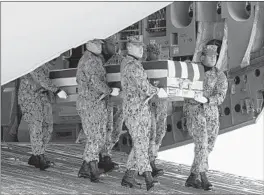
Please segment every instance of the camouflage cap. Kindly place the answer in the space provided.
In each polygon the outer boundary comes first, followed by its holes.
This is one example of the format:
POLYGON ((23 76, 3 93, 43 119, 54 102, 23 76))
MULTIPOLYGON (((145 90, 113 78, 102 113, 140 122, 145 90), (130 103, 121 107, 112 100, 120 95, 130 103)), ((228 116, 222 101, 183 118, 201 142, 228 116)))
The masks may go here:
POLYGON ((215 45, 206 45, 203 49, 203 51, 202 52, 206 55, 211 55, 209 56, 214 55, 218 55, 217 50, 218 47, 215 45))
POLYGON ((136 36, 131 36, 127 37, 127 41, 130 43, 140 45, 144 45, 142 46, 146 45, 143 43, 143 36, 141 35, 134 35, 136 36))
POLYGON ((102 44, 104 42, 100 39, 92 39, 94 40, 90 40, 86 43, 102 44))
POLYGON ((153 43, 149 43, 146 47, 146 51, 149 52, 151 52, 157 55, 159 55, 161 51, 161 46, 159 44, 155 43, 151 44, 153 43))
POLYGON ((118 41, 118 39, 116 34, 113 35, 105 39, 104 42, 116 44, 118 41))

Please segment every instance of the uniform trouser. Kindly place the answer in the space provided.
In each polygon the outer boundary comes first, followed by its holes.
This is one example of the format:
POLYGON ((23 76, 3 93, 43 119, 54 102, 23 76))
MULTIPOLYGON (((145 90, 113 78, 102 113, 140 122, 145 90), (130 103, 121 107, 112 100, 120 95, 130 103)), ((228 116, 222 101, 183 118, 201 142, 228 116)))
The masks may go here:
POLYGON ((11 125, 9 127, 9 134, 18 136, 18 129, 21 122, 22 116, 22 114, 20 106, 18 104, 18 92, 20 79, 16 79, 15 84, 15 91, 12 98, 12 106, 11 125))
POLYGON ((164 137, 166 132, 167 118, 167 102, 165 101, 160 101, 156 100, 155 102, 150 101, 151 120, 150 140, 149 153, 149 159, 150 161, 154 161, 157 158, 159 149, 162 142, 163 137, 164 137))
POLYGON ((196 114, 198 115, 187 116, 187 126, 189 133, 192 137, 194 141, 195 147, 194 151, 195 153, 194 160, 191 168, 191 172, 197 174, 201 172, 207 172, 209 168, 208 161, 208 156, 213 149, 215 144, 216 139, 219 131, 219 123, 218 112, 217 108, 215 109, 211 109, 215 111, 213 112, 207 112, 202 109, 196 114))
POLYGON ((87 163, 91 161, 95 160, 99 161, 99 152, 102 150, 106 140, 106 136, 107 116, 107 112, 106 105, 104 101, 101 101, 97 103, 92 103, 84 109, 78 111, 82 121, 82 125, 85 135, 87 136, 85 150, 84 148, 83 158, 87 163))
POLYGON ((136 111, 128 108, 128 110, 124 115, 125 120, 124 120, 127 127, 131 136, 133 145, 127 161, 127 165, 126 165, 128 170, 135 170, 139 172, 139 174, 143 174, 146 171, 152 171, 150 165, 148 152, 149 144, 149 138, 150 128, 151 124, 150 117, 149 105, 145 105, 140 107, 140 111, 136 111))
POLYGON ((122 104, 120 105, 113 105, 112 103, 108 103, 107 108, 107 112, 108 118, 107 125, 106 142, 101 152, 102 156, 111 156, 111 153, 112 149, 119 139, 120 135, 122 131, 123 121, 124 121, 123 117, 122 104), (115 106, 117 110, 116 111, 114 115, 114 108, 115 106))
POLYGON ((45 151, 48 143, 49 143, 53 130, 53 122, 52 107, 50 103, 40 103, 32 102, 27 105, 21 105, 21 110, 23 114, 24 119, 28 124, 29 129, 30 137, 32 152, 33 155, 37 155, 44 154, 45 151))

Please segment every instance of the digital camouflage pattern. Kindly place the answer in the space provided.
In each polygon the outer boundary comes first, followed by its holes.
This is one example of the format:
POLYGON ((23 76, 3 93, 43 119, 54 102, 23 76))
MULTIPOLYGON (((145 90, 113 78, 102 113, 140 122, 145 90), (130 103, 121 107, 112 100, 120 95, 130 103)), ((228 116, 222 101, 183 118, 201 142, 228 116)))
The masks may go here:
POLYGON ((50 140, 53 130, 53 124, 52 107, 51 103, 53 102, 54 98, 54 93, 59 89, 52 82, 49 78, 49 72, 52 66, 50 63, 47 63, 42 66, 22 77, 21 76, 20 84, 18 92, 18 104, 20 105, 24 120, 28 123, 29 130, 32 150, 33 155, 37 155, 44 154, 47 144, 50 140))
POLYGON ((90 105, 90 102, 98 102, 101 97, 103 94, 107 96, 111 93, 111 89, 108 86, 106 82, 106 72, 103 66, 104 60, 102 56, 97 56, 90 52, 91 51, 86 51, 79 61, 76 75, 76 79, 78 86, 78 95, 76 103, 76 108, 77 110, 81 110, 86 108, 87 104, 90 105))
POLYGON ((150 103, 151 119, 151 123, 150 140, 149 153, 149 157, 150 161, 154 161, 157 158, 159 149, 161 145, 163 137, 164 137, 166 133, 167 119, 167 110, 168 104, 166 100, 161 100, 156 96, 155 96, 150 100, 149 105, 150 103))
POLYGON ((78 110, 78 114, 80 115, 84 132, 87 137, 86 141, 86 145, 84 150, 83 159, 88 163, 91 161, 95 160, 99 161, 99 152, 103 150, 106 138, 107 112, 105 100, 100 103, 91 103, 91 105, 86 107, 86 111, 85 109, 81 110, 78 110))
POLYGON ((118 141, 121 134, 124 120, 122 107, 122 103, 121 105, 117 105, 115 106, 116 110, 114 113, 113 121, 114 130, 111 135, 111 140, 112 140, 111 144, 109 148, 111 148, 111 150, 118 141))
POLYGON ((102 152, 102 156, 111 156, 111 152, 113 148, 118 141, 122 131, 123 123, 124 120, 123 115, 122 108, 122 104, 118 105, 115 105, 111 103, 110 102, 110 106, 108 102, 108 109, 107 107, 108 113, 107 134, 106 135, 106 142, 102 152), (114 107, 116 111, 114 113, 114 107))
POLYGON ((76 108, 81 118, 83 130, 87 137, 83 158, 87 163, 94 160, 99 160, 98 157, 100 151, 103 150, 106 138, 107 118, 107 99, 111 91, 106 82, 106 72, 103 66, 104 61, 101 55, 97 56, 90 52, 91 51, 86 51, 80 60, 78 64, 77 72, 76 76, 76 80, 78 84, 78 95, 76 103, 76 108), (106 96, 106 99, 101 97, 106 96))
MULTIPOLYGON (((122 131, 123 121, 124 120, 123 118, 122 105, 117 105, 112 102, 111 103, 109 99, 107 105, 108 121, 107 126, 106 143, 104 148, 102 152, 102 156, 111 156, 111 153, 112 149, 119 139, 119 137, 122 131), (116 110, 115 112, 113 111, 116 110)), ((123 56, 119 54, 115 54, 104 64, 107 65, 115 65, 121 63, 122 59, 123 61, 123 56)))
POLYGON ((209 153, 213 150, 218 133, 219 129, 219 115, 218 106, 222 104, 225 98, 228 87, 227 79, 224 72, 217 70, 215 67, 205 73, 204 86, 204 96, 209 99, 209 103, 201 104, 193 100, 189 100, 185 102, 184 107, 184 114, 186 117, 186 122, 187 128, 194 141, 195 147, 195 155, 193 163, 191 168, 191 172, 197 174, 200 172, 206 172, 208 169, 208 157, 209 153))
POLYGON ((152 97, 158 93, 158 88, 151 85, 147 79, 147 75, 140 61, 131 56, 126 56, 123 60, 121 64, 121 83, 123 94, 123 114, 125 123, 128 129, 132 139, 133 145, 132 149, 128 157, 127 166, 127 170, 137 170, 141 174, 146 171, 152 171, 151 167, 150 167, 148 151, 149 145, 150 128, 151 124, 150 115, 150 111, 148 102, 148 98, 152 97))
MULTIPOLYGON (((151 114, 151 125, 150 140, 149 153, 149 157, 150 161, 154 161, 157 158, 159 149, 162 142, 163 137, 165 136, 167 123, 167 110, 168 104, 166 100, 162 100, 160 99, 156 96, 154 96, 149 102, 151 114)), ((158 59, 160 54, 160 50, 161 48, 159 44, 148 44, 146 48, 147 54, 147 60, 149 61, 158 59)))
POLYGON ((113 105, 108 98, 107 105, 107 126, 106 131, 107 129, 106 134, 106 141, 102 151, 101 152, 102 156, 106 156, 106 155, 110 156, 111 152, 111 148, 108 148, 111 146, 109 146, 111 142, 112 141, 111 136, 112 133, 114 128, 113 127, 113 105))

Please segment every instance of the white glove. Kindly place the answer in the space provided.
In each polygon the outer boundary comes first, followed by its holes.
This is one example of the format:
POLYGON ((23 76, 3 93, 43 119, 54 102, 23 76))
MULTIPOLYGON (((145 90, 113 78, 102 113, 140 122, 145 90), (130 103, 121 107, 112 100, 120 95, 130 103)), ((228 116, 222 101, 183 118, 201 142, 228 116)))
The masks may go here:
POLYGON ((112 91, 110 95, 113 96, 118 96, 120 91, 120 89, 118 88, 112 88, 112 91))
POLYGON ((206 97, 202 96, 196 96, 195 95, 194 100, 200 103, 207 103, 208 101, 208 99, 206 97))
POLYGON ((60 98, 63 99, 67 99, 68 95, 67 94, 64 90, 62 90, 56 95, 60 98))
POLYGON ((167 98, 168 96, 168 95, 164 89, 163 88, 159 88, 158 94, 157 94, 159 98, 167 98))

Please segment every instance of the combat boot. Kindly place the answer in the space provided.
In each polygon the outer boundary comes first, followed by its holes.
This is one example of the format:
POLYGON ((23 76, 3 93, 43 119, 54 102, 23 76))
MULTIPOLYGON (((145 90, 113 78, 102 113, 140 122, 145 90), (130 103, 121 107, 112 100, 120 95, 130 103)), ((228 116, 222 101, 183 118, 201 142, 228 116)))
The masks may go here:
POLYGON ((135 172, 137 171, 133 170, 127 170, 122 180, 121 185, 126 187, 133 188, 133 187, 141 189, 141 183, 137 182, 137 180, 135 178, 135 172))
POLYGON ((148 191, 156 185, 154 184, 158 184, 158 181, 155 181, 152 176, 151 173, 151 171, 145 171, 143 174, 143 175, 145 178, 145 179, 147 190, 148 191))
POLYGON ((78 177, 81 178, 90 178, 91 176, 89 164, 84 160, 80 169, 78 173, 78 177))
POLYGON ((185 186, 187 187, 191 187, 195 188, 200 189, 202 188, 201 183, 201 181, 199 179, 199 175, 197 174, 191 173, 187 180, 186 181, 185 186))
POLYGON ((90 178, 91 182, 97 183, 99 182, 99 178, 100 172, 99 174, 98 164, 97 160, 94 160, 89 162, 90 174, 90 178))
POLYGON ((207 176, 205 172, 201 172, 200 174, 201 178, 201 182, 203 182, 201 184, 203 189, 206 190, 212 190, 213 186, 208 180, 207 176))
POLYGON ((39 162, 39 166, 40 170, 44 170, 50 167, 50 166, 49 162, 48 164, 45 158, 44 154, 39 155, 37 157, 39 162))
POLYGON ((28 164, 31 165, 35 166, 36 168, 40 168, 38 157, 32 154, 28 161, 28 164))
POLYGON ((98 168, 103 169, 104 169, 104 172, 108 172, 119 168, 119 165, 116 163, 112 161, 110 156, 104 156, 103 158, 101 154, 99 154, 99 159, 98 168))
POLYGON ((150 165, 152 169, 152 177, 155 177, 162 176, 164 173, 163 169, 159 169, 156 167, 155 160, 154 160, 150 162, 150 165))
POLYGON ((49 160, 48 159, 45 155, 44 158, 46 162, 49 166, 51 166, 55 165, 55 163, 49 160))

